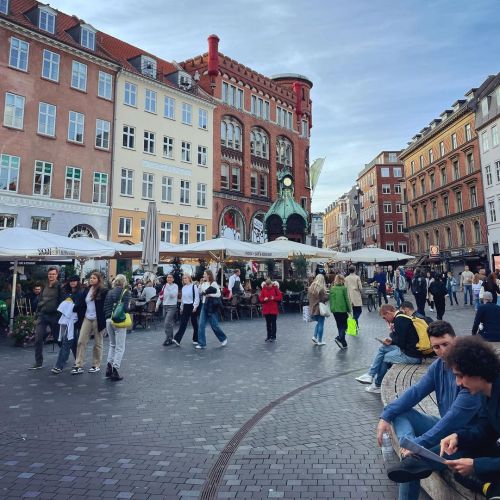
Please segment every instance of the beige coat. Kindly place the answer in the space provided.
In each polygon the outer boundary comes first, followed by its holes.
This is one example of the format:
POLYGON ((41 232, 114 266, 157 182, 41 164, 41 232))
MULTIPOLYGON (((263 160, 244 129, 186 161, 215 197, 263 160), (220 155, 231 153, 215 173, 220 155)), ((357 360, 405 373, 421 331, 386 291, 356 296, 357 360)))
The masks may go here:
POLYGON ((362 284, 360 278, 357 274, 349 274, 345 279, 345 285, 347 289, 349 297, 353 306, 358 307, 362 306, 362 298, 361 294, 362 290, 362 284))
POLYGON ((324 290, 321 290, 319 294, 312 293, 312 291, 308 291, 308 300, 310 311, 311 316, 318 315, 320 314, 319 309, 319 302, 325 303, 328 299, 328 294, 325 288, 324 290))

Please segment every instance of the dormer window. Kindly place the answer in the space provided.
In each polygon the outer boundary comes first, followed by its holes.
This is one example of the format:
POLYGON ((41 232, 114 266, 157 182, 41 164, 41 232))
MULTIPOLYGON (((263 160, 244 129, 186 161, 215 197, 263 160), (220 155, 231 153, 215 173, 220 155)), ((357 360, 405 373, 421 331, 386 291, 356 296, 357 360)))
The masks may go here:
POLYGON ((55 33, 55 26, 56 16, 55 11, 48 7, 44 6, 39 6, 39 12, 38 27, 42 30, 46 31, 53 34, 55 33))
POLYGON ((9 10, 9 1, 7 0, 0 0, 0 13, 7 14, 8 14, 9 10))
POLYGON ((153 78, 156 78, 157 72, 157 65, 156 60, 150 57, 142 55, 141 58, 141 73, 146 76, 153 78))
POLYGON ((95 30, 91 26, 87 25, 82 25, 80 29, 80 43, 82 46, 91 50, 95 50, 95 30))
POLYGON ((179 72, 178 80, 178 84, 181 88, 186 90, 191 88, 192 82, 191 76, 188 74, 179 72))

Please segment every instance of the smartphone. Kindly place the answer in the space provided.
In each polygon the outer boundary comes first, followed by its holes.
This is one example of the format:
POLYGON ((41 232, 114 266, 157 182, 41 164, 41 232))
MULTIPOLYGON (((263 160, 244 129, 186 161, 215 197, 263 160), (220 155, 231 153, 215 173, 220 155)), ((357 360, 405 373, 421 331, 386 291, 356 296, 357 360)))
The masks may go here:
POLYGON ((387 338, 378 338, 378 337, 374 339, 379 342, 380 342, 380 343, 385 345, 386 341, 387 340, 391 340, 387 338))

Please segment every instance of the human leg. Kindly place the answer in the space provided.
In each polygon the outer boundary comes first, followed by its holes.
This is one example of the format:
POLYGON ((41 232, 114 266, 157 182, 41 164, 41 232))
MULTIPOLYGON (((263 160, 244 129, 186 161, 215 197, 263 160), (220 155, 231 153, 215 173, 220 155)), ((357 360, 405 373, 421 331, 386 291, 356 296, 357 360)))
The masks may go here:
POLYGON ((42 366, 43 362, 43 343, 47 335, 47 321, 42 319, 38 319, 36 323, 35 332, 35 365, 42 366))
POLYGON ((390 345, 381 345, 378 349, 375 355, 370 368, 368 372, 372 377, 376 376, 380 368, 380 367, 384 360, 385 355, 389 352, 397 348, 396 346, 390 345))
POLYGON ((116 341, 115 346, 115 353, 112 365, 113 365, 113 368, 119 369, 124 355, 125 350, 126 334, 126 328, 115 328, 115 337, 116 341))
POLYGON ((359 317, 361 316, 362 312, 362 306, 352 306, 353 314, 353 318, 355 319, 357 326, 358 330, 359 328, 359 317))
POLYGON ((447 291, 450 303, 450 306, 453 306, 453 297, 452 295, 453 293, 450 287, 446 289, 448 290, 447 291))
POLYGON ((345 343, 345 339, 347 326, 347 321, 348 315, 349 314, 340 312, 341 313, 334 313, 334 316, 336 323, 338 331, 338 337, 343 345, 345 343))
POLYGON ((436 307, 437 319, 441 321, 445 313, 445 298, 443 297, 438 297, 440 298, 436 298, 434 302, 436 307))
POLYGON ((191 322, 193 329, 193 334, 192 341, 198 343, 198 312, 196 311, 197 312, 192 312, 190 318, 191 318, 191 322))
POLYGON ((425 304, 426 300, 425 296, 422 295, 424 294, 417 294, 415 297, 417 305, 417 310, 420 314, 425 315, 425 304))
POLYGON ((318 342, 318 343, 323 341, 324 326, 325 318, 324 316, 318 315, 314 317, 317 318, 317 323, 315 329, 315 337, 318 342))
POLYGON ((265 317, 266 327, 266 340, 270 340, 272 337, 272 330, 271 319, 271 315, 267 314, 265 314, 264 317, 265 317))
POLYGON ((71 353, 72 340, 68 340, 67 333, 67 326, 64 324, 62 332, 62 343, 55 366, 54 367, 62 371, 69 357, 70 351, 71 353))
POLYGON ((205 306, 203 304, 200 314, 200 318, 198 330, 198 342, 199 346, 203 348, 204 347, 206 346, 206 337, 205 332, 207 319, 206 314, 205 306))
POLYGON ((187 327, 188 322, 192 312, 193 306, 192 304, 184 304, 183 307, 178 330, 174 337, 177 342, 180 343, 187 327))
POLYGON ((172 343, 173 335, 174 324, 174 320, 177 308, 178 307, 174 305, 170 306, 164 306, 165 315, 164 320, 164 327, 166 339, 165 340, 166 343, 172 343))
POLYGON ((93 330, 93 324, 91 319, 84 318, 80 332, 78 341, 77 354, 75 362, 75 367, 83 367, 84 363, 85 354, 87 345, 90 335, 93 330))
POLYGON ((92 366, 96 368, 100 368, 102 358, 103 344, 103 336, 104 330, 98 331, 97 320, 96 322, 94 333, 94 340, 93 357, 92 366))
POLYGON ((223 342, 228 339, 220 327, 218 323, 217 314, 216 312, 209 314, 209 318, 210 325, 214 333, 220 342, 223 342))
POLYGON ((381 387, 382 380, 388 370, 392 364, 421 364, 421 358, 415 358, 408 356, 401 351, 399 347, 394 347, 396 348, 388 352, 384 356, 383 361, 380 366, 376 378, 375 383, 377 387, 381 387))
POLYGON ((276 339, 277 327, 277 316, 276 314, 272 314, 271 317, 271 331, 272 337, 270 337, 274 340, 276 339))
POLYGON ((115 355, 116 339, 114 326, 112 324, 111 319, 107 319, 106 322, 106 330, 108 334, 109 340, 107 363, 113 364, 115 355))

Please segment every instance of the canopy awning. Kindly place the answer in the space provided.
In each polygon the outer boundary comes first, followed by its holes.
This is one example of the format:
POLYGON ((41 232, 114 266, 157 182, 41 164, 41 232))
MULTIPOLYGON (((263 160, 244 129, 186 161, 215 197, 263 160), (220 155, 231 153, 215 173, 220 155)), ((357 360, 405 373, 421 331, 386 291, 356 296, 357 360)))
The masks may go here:
POLYGON ((375 247, 369 247, 349 252, 337 254, 337 260, 356 262, 374 263, 397 262, 412 259, 414 256, 391 251, 375 247))
POLYGON ((302 255, 308 258, 324 258, 326 259, 333 258, 338 254, 335 251, 304 244, 290 240, 284 237, 280 237, 273 241, 257 245, 264 249, 280 251, 287 253, 284 258, 291 258, 295 256, 302 255))

